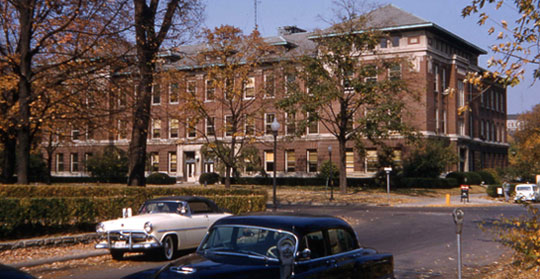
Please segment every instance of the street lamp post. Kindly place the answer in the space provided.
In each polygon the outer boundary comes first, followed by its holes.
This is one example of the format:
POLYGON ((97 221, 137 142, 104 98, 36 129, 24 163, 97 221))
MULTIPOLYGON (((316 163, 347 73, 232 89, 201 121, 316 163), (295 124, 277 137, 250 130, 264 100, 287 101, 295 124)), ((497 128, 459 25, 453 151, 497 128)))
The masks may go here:
POLYGON ((280 125, 277 121, 277 117, 273 117, 275 118, 271 124, 271 128, 273 135, 274 142, 273 149, 274 160, 273 169, 273 205, 275 211, 277 207, 276 194, 276 176, 277 154, 276 156, 277 150, 277 136, 280 125))
POLYGON ((334 200, 333 193, 333 184, 332 179, 333 174, 332 157, 332 146, 330 145, 328 146, 330 169, 330 175, 329 173, 330 178, 329 185, 330 183, 331 192, 330 201, 334 200))

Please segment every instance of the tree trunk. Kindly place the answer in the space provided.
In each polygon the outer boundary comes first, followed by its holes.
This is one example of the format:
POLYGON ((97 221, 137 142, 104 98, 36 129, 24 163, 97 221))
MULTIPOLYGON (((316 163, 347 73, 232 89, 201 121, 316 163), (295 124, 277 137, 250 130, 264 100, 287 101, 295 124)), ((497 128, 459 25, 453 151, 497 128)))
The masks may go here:
POLYGON ((32 20, 34 3, 27 1, 17 6, 20 14, 20 29, 19 44, 17 48, 17 52, 20 56, 20 62, 18 71, 19 79, 18 85, 19 103, 17 134, 17 144, 16 148, 17 164, 17 184, 28 184, 29 155, 31 142, 30 129, 30 109, 29 104, 31 96, 31 83, 32 75, 31 64, 32 56, 31 52, 32 20))
POLYGON ((2 181, 5 183, 13 183, 12 179, 15 172, 16 160, 16 155, 15 151, 16 147, 16 138, 11 138, 7 134, 3 140, 3 144, 4 148, 3 153, 2 172, 0 181, 2 181))
POLYGON ((128 172, 128 186, 145 186, 146 184, 145 176, 146 156, 146 150, 150 118, 151 96, 153 77, 153 67, 148 63, 153 63, 152 60, 138 62, 145 65, 140 65, 141 73, 141 79, 139 82, 138 96, 133 117, 133 126, 131 139, 128 154, 129 167, 128 172))
POLYGON ((347 183, 346 162, 346 140, 343 138, 338 138, 339 158, 339 169, 340 173, 339 174, 339 178, 340 190, 341 194, 346 194, 347 187, 347 183))

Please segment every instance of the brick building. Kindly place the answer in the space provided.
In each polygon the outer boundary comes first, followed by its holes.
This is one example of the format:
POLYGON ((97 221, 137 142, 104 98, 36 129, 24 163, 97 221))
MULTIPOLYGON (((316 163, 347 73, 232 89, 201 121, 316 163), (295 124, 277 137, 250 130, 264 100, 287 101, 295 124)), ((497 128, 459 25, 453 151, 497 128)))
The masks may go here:
MULTIPOLYGON (((426 137, 445 138, 451 140, 461 161, 449 170, 468 171, 507 166, 506 121, 506 89, 494 86, 482 95, 472 86, 463 82, 467 72, 482 72, 477 60, 485 51, 433 23, 425 21, 394 6, 389 5, 372 12, 372 24, 388 34, 388 39, 383 39, 377 49, 378 54, 410 57, 413 69, 420 77, 416 85, 420 93, 419 99, 407 104, 408 116, 405 120, 426 137), (459 112, 466 104, 471 109, 459 112)), ((211 88, 204 72, 186 62, 185 55, 196 53, 201 46, 185 46, 174 52, 167 52, 162 55, 162 69, 174 69, 187 73, 185 79, 156 85, 152 102, 152 117, 147 148, 150 171, 164 172, 180 181, 196 182, 201 173, 215 171, 215 162, 204 157, 200 150, 204 143, 197 133, 220 130, 218 126, 226 123, 217 123, 211 128, 204 120, 194 129, 181 124, 182 112, 178 109, 182 101, 177 94, 177 90, 193 90, 203 98, 209 94, 223 94, 211 88)), ((337 140, 319 124, 310 126, 303 137, 287 140, 288 130, 286 123, 287 116, 273 106, 287 77, 279 74, 273 62, 269 60, 250 76, 249 87, 256 91, 269 86, 276 92, 261 97, 267 106, 260 118, 254 120, 252 129, 260 132, 256 145, 264 168, 268 173, 276 165, 278 176, 311 176, 317 173, 321 163, 329 158, 329 145, 337 149, 337 140), (277 154, 273 154, 272 147, 273 138, 268 126, 275 116, 282 125, 278 133, 278 145, 277 154)), ((95 134, 92 138, 78 134, 79 129, 73 128, 72 135, 76 134, 72 141, 57 148, 53 156, 53 176, 84 176, 86 159, 102 147, 111 144, 127 150, 130 124, 127 112, 125 117, 114 116, 107 125, 116 126, 114 130, 95 134)), ((312 34, 296 27, 281 27, 277 36, 265 38, 267 43, 282 48, 283 57, 277 57, 275 61, 304 53, 315 53, 316 47, 312 34)), ((346 170, 349 177, 371 176, 376 171, 377 151, 375 146, 370 146, 362 158, 354 150, 353 143, 349 143, 346 152, 346 170)), ((395 160, 400 161, 407 148, 403 139, 398 136, 387 141, 394 149, 395 160)), ((338 153, 334 152, 331 159, 335 164, 338 160, 338 153)), ((226 113, 216 108, 216 114, 226 113)))

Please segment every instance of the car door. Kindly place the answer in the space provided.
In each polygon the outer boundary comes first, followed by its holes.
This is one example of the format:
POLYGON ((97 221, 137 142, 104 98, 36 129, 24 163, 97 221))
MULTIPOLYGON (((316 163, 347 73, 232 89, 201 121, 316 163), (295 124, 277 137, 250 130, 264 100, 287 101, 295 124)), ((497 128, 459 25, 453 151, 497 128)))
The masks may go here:
POLYGON ((186 228, 185 232, 189 248, 193 247, 197 247, 205 235, 210 224, 208 216, 208 205, 202 201, 194 201, 188 202, 189 212, 190 214, 187 216, 191 219, 189 222, 188 228, 186 228))
POLYGON ((326 232, 320 231, 316 231, 309 233, 304 236, 299 244, 299 248, 300 254, 306 248, 311 251, 309 258, 305 259, 298 259, 295 268, 295 278, 326 278, 331 279, 336 278, 344 278, 338 272, 335 257, 329 254, 329 246, 327 242, 328 238, 325 236, 326 232))

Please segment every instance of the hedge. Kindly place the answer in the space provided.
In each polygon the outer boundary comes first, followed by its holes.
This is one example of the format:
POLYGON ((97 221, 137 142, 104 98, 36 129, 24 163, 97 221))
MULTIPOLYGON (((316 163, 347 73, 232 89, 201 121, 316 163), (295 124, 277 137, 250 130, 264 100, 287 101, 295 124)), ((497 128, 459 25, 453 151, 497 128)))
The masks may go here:
POLYGON ((170 176, 164 173, 152 173, 146 178, 146 182, 147 184, 160 185, 171 185, 176 183, 176 178, 170 176))
MULTIPOLYGON (((324 186, 327 182, 327 178, 311 177, 276 177, 276 184, 282 186, 324 186)), ((272 176, 262 177, 264 176, 259 176, 255 177, 247 177, 231 178, 231 184, 248 185, 273 185, 273 180, 272 176)), ((368 187, 374 185, 374 178, 347 178, 347 185, 350 187, 368 187)), ((339 185, 339 177, 333 177, 334 185, 339 185)))
POLYGON ((13 186, 0 186, 0 238, 35 236, 37 232, 43 234, 69 229, 92 230, 97 222, 120 217, 122 208, 131 207, 135 213, 145 200, 155 197, 175 195, 202 196, 207 197, 215 201, 218 206, 228 210, 235 214, 253 211, 262 211, 266 210, 267 192, 262 190, 237 189, 233 190, 189 187, 182 188, 174 187, 161 187, 149 188, 143 187, 93 186, 13 186))
POLYGON ((403 188, 433 188, 446 189, 453 188, 459 186, 458 181, 454 178, 425 178, 421 177, 413 178, 406 177, 408 178, 403 178, 399 179, 398 183, 398 187, 403 188))
MULTIPOLYGON (((499 195, 497 193, 497 188, 503 188, 502 185, 488 185, 486 189, 486 192, 488 196, 493 197, 499 197, 499 195)), ((509 195, 512 196, 514 195, 515 191, 515 184, 510 184, 509 195)), ((502 197, 503 195, 504 197, 504 192, 503 193, 502 197)), ((504 191, 504 189, 502 190, 504 191)))

